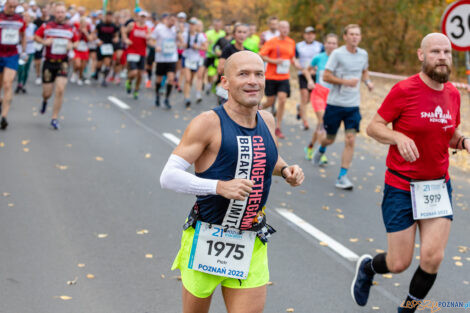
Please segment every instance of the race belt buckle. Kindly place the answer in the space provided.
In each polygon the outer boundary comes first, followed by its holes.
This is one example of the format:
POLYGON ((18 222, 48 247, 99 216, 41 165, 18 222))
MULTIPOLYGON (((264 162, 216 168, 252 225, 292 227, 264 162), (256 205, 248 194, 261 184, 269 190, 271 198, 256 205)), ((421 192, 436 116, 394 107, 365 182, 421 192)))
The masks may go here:
POLYGON ((256 232, 250 231, 241 231, 237 229, 220 226, 198 221, 196 225, 192 246, 188 267, 190 269, 196 270, 204 273, 243 280, 247 278, 250 266, 256 236, 256 232))
POLYGON ((451 215, 453 214, 453 212, 446 184, 445 179, 440 179, 436 180, 432 180, 415 182, 410 182, 410 188, 412 201, 413 215, 414 220, 434 218, 451 215))

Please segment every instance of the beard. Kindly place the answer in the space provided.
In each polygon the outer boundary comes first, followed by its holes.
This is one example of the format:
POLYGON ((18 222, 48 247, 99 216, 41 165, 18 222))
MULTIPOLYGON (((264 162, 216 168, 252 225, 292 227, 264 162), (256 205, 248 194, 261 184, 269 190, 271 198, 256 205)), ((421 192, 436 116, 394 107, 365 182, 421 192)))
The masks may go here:
POLYGON ((448 82, 451 71, 451 67, 446 64, 438 64, 435 66, 428 64, 425 59, 422 64, 422 69, 423 73, 424 73, 433 80, 439 83, 444 83, 448 82), (445 67, 445 71, 438 71, 438 68, 442 65, 446 66, 445 67))

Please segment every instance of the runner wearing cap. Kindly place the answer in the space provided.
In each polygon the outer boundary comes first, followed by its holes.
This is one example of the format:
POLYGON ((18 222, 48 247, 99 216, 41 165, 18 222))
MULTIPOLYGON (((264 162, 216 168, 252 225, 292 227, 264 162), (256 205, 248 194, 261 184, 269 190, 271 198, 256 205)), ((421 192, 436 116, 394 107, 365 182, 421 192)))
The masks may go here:
POLYGON ((267 100, 263 105, 264 109, 272 107, 277 98, 278 106, 276 116, 276 126, 275 133, 277 137, 284 139, 285 137, 281 130, 282 120, 286 101, 290 94, 290 68, 291 62, 297 69, 301 69, 295 54, 295 41, 288 36, 289 32, 289 23, 286 21, 281 21, 279 24, 280 35, 266 42, 261 49, 260 54, 265 62, 267 62, 266 75, 266 86, 265 93, 267 100))
POLYGON ((174 82, 176 65, 178 58, 177 47, 182 45, 182 38, 181 34, 182 30, 181 26, 176 25, 176 16, 165 14, 162 17, 162 23, 158 24, 157 26, 151 34, 152 42, 156 49, 156 55, 155 60, 157 64, 156 67, 156 92, 155 105, 160 107, 160 89, 163 76, 167 76, 167 87, 164 103, 166 109, 172 109, 169 100, 174 82))
POLYGON ((145 72, 145 57, 147 49, 147 40, 149 40, 150 35, 150 31, 145 23, 148 13, 142 10, 138 14, 137 20, 127 25, 126 29, 123 33, 123 42, 127 45, 126 56, 128 68, 126 84, 126 90, 129 95, 132 90, 132 83, 135 79, 133 98, 137 100, 142 77, 145 72))
POLYGON ((266 240, 274 231, 266 222, 265 207, 273 175, 282 176, 290 186, 299 186, 304 180, 303 172, 298 165, 289 165, 279 156, 274 131, 274 120, 270 112, 258 110, 265 85, 263 60, 258 55, 249 51, 242 51, 232 55, 226 62, 222 83, 229 93, 229 99, 224 105, 203 113, 193 119, 184 133, 181 141, 170 157, 162 172, 160 179, 162 188, 198 196, 184 227, 180 249, 171 269, 179 268, 181 273, 183 312, 193 312, 208 313, 212 295, 217 286, 221 285, 227 312, 239 312, 262 313, 265 304, 269 275, 266 240), (223 251, 225 265, 217 265, 217 256, 223 251), (186 172, 191 164, 195 165, 195 175, 186 172), (208 231, 220 235, 212 240, 206 235, 208 231))
POLYGON ((184 98, 185 106, 188 107, 191 105, 190 95, 194 77, 196 75, 196 104, 202 101, 201 91, 202 89, 202 66, 203 60, 200 54, 201 49, 203 51, 207 49, 207 41, 203 33, 197 32, 198 24, 198 20, 194 17, 189 20, 189 27, 188 31, 184 32, 183 35, 184 50, 183 55, 183 64, 185 76, 184 89, 184 98))
MULTIPOLYGON (((308 78, 303 73, 303 69, 308 69, 309 66, 313 58, 324 50, 323 44, 315 40, 316 35, 314 27, 310 26, 305 28, 303 36, 304 41, 300 42, 296 44, 296 54, 302 69, 298 71, 298 75, 300 94, 301 98, 300 103, 298 110, 299 116, 302 120, 304 131, 309 129, 306 113, 306 108, 308 104, 311 90, 308 86, 308 78)), ((315 82, 315 76, 307 72, 307 76, 312 76, 311 81, 315 82)))
MULTIPOLYGON (((325 136, 325 130, 323 124, 323 119, 324 113, 327 103, 328 94, 331 87, 329 83, 324 82, 323 77, 324 72, 327 61, 333 50, 337 48, 338 44, 338 35, 330 33, 326 36, 324 44, 325 51, 315 56, 309 66, 308 70, 311 74, 315 73, 316 82, 314 90, 310 93, 310 99, 317 121, 317 126, 313 133, 312 139, 308 146, 304 148, 305 156, 306 160, 312 160, 313 156, 313 149, 316 142, 320 142, 325 136)), ((320 165, 327 164, 328 160, 324 154, 320 160, 320 165)), ((309 76, 305 76, 308 80, 309 76)), ((308 81, 309 85, 310 81, 308 81)))
MULTIPOLYGON (((183 55, 184 49, 182 49, 178 48, 178 58, 177 67, 175 75, 176 89, 177 87, 178 92, 182 92, 181 87, 183 84, 185 76, 183 69, 183 55)), ((177 28, 181 28, 183 33, 188 31, 189 29, 189 24, 187 21, 187 16, 185 12, 179 12, 177 15, 177 28)))
POLYGON ((62 105, 65 89, 67 84, 68 66, 68 51, 74 48, 73 42, 78 42, 78 38, 74 30, 72 25, 65 23, 66 8, 64 3, 56 3, 54 10, 55 20, 42 25, 36 32, 35 36, 35 40, 45 46, 45 59, 42 70, 43 90, 43 103, 40 111, 42 115, 46 112, 47 102, 55 90, 54 104, 52 115, 51 125, 55 130, 59 130, 59 123, 58 118, 62 105))
POLYGON ((6 129, 8 125, 7 116, 9 111, 13 93, 13 82, 18 68, 18 64, 20 57, 17 46, 20 43, 23 51, 20 59, 25 60, 26 56, 26 37, 24 33, 26 28, 26 24, 20 14, 15 14, 15 10, 18 5, 18 0, 6 0, 4 7, 3 12, 0 12, 0 92, 3 87, 3 100, 0 100, 0 110, 1 114, 0 129, 6 129))

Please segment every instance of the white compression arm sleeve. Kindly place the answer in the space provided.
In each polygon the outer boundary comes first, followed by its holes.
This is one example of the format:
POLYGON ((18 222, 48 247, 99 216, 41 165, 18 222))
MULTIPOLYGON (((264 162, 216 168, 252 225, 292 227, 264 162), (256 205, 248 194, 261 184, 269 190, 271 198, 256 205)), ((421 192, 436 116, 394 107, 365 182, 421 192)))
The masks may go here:
POLYGON ((218 180, 200 178, 193 174, 186 172, 190 165, 186 160, 174 154, 172 154, 169 158, 160 176, 160 183, 162 188, 171 190, 182 193, 197 195, 216 195, 217 184, 218 180))

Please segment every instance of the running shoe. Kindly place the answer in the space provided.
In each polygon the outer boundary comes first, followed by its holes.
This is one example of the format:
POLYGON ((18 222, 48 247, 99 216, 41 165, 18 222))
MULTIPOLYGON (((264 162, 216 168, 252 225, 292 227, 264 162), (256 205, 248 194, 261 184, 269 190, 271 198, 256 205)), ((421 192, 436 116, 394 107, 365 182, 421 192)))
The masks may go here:
POLYGON ((277 137, 281 139, 285 139, 285 137, 280 128, 276 128, 275 131, 276 138, 277 137))
POLYGON ((327 159, 323 152, 322 154, 317 150, 316 150, 313 155, 313 157, 312 161, 313 165, 318 166, 322 166, 326 164, 327 164, 327 159))
POLYGON ((309 130, 309 125, 306 121, 304 124, 303 122, 302 129, 305 131, 309 130))
POLYGON ((191 101, 189 100, 185 100, 185 107, 188 108, 190 107, 191 103, 191 101))
POLYGON ((164 102, 166 110, 167 109, 171 109, 172 108, 169 102, 169 99, 167 98, 165 98, 164 102))
POLYGON ((42 105, 40 112, 41 114, 45 114, 47 107, 47 101, 45 100, 43 100, 42 105))
POLYGON ((73 73, 70 79, 71 84, 72 83, 76 83, 78 78, 76 74, 77 73, 73 73))
POLYGON ((14 92, 15 94, 19 94, 22 89, 22 87, 20 83, 16 88, 14 92))
POLYGON ((202 102, 202 98, 200 97, 199 96, 196 100, 196 103, 199 104, 202 102))
POLYGON ((133 94, 134 101, 135 100, 139 99, 138 98, 139 92, 138 91, 134 91, 133 94))
POLYGON ((127 94, 131 94, 132 88, 130 80, 126 80, 125 85, 126 90, 127 94))
POLYGON ((300 104, 298 104, 300 103, 296 104, 296 109, 297 113, 296 115, 296 119, 299 120, 301 119, 300 112, 300 104))
POLYGON ((157 96, 155 100, 155 105, 156 107, 160 107, 160 97, 157 96))
POLYGON ((313 159, 313 148, 311 148, 307 146, 308 147, 304 147, 305 159, 310 161, 311 160, 313 159))
POLYGON ((147 80, 146 83, 145 87, 147 88, 147 89, 152 87, 152 83, 151 80, 147 80))
POLYGON ((107 77, 106 80, 109 84, 110 83, 114 82, 114 77, 115 76, 111 75, 107 77))
POLYGON ((4 130, 8 127, 8 123, 6 117, 2 117, 0 123, 0 129, 4 130))
POLYGON ((337 180, 335 186, 337 188, 345 190, 352 190, 354 186, 347 176, 348 175, 345 175, 338 179, 337 180))
POLYGON ((42 81, 41 77, 37 77, 35 80, 35 84, 38 85, 39 85, 43 82, 42 81))
POLYGON ((82 86, 84 83, 82 79, 80 79, 77 81, 77 85, 79 86, 82 86))
POLYGON ((51 126, 52 126, 54 130, 59 130, 59 121, 56 119, 52 119, 51 122, 51 126))
POLYGON ((0 100, 0 115, 2 111, 2 100, 0 100))
POLYGON ((91 83, 92 82, 88 79, 85 79, 84 83, 87 85, 90 85, 91 83))
POLYGON ((121 81, 121 78, 118 76, 117 75, 114 79, 114 83, 115 85, 119 85, 121 81))
POLYGON ((365 306, 367 303, 369 295, 373 280, 373 276, 370 276, 364 272, 364 267, 367 262, 372 260, 372 257, 369 255, 362 255, 358 260, 356 265, 356 269, 355 276, 352 282, 351 289, 351 294, 353 299, 357 305, 361 306, 365 306))
POLYGON ((101 83, 102 88, 103 87, 107 87, 107 84, 106 79, 103 79, 101 83))
POLYGON ((24 95, 25 93, 26 95, 27 91, 24 87, 25 86, 22 86, 21 91, 24 95))

